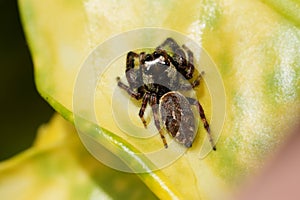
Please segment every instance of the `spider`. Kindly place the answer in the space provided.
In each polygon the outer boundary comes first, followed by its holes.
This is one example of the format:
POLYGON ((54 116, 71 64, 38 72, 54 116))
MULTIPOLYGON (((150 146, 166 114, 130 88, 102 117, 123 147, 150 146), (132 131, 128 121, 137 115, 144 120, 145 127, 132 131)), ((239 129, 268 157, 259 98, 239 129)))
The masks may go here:
POLYGON ((184 145, 185 147, 190 148, 194 140, 196 132, 194 115, 190 106, 196 106, 198 112, 209 137, 209 140, 214 150, 216 150, 210 131, 210 128, 201 105, 198 100, 190 97, 186 97, 178 91, 191 90, 200 84, 201 74, 193 81, 185 81, 192 79, 194 74, 193 53, 186 45, 182 45, 182 49, 173 38, 168 38, 160 45, 151 53, 142 52, 138 54, 132 51, 127 53, 126 66, 125 75, 129 85, 124 84, 117 76, 118 86, 124 90, 132 97, 138 100, 142 99, 141 107, 139 111, 139 116, 145 128, 147 128, 147 123, 144 117, 144 112, 148 104, 151 106, 155 125, 159 132, 161 138, 165 147, 168 148, 161 124, 162 121, 163 126, 172 137, 179 143, 184 145), (168 54, 165 47, 171 48, 172 55, 168 54))

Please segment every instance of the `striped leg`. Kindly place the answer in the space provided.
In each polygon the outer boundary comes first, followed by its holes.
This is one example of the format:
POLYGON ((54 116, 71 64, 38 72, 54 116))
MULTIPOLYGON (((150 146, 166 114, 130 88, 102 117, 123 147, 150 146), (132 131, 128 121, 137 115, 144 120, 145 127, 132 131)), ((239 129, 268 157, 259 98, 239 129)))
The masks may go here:
POLYGON ((216 150, 216 147, 213 141, 212 136, 210 130, 210 128, 205 115, 204 112, 203 108, 199 102, 195 99, 187 97, 188 100, 190 104, 196 106, 198 111, 200 115, 200 117, 208 134, 209 140, 212 146, 214 151, 216 150))

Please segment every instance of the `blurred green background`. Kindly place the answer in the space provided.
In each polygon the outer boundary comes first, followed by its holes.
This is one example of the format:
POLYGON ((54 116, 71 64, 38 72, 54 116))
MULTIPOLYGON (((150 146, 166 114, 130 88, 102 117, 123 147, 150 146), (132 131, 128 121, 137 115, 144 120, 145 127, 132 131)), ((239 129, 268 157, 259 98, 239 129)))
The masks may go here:
POLYGON ((40 97, 35 87, 33 72, 33 66, 27 44, 24 35, 19 16, 17 2, 16 0, 0 0, 0 22, 1 26, 0 37, 0 49, 1 77, 0 81, 1 95, 0 101, 1 109, 0 124, 1 122, 0 143, 0 160, 6 159, 30 147, 35 137, 37 128, 43 123, 47 122, 54 112, 52 108, 40 97))

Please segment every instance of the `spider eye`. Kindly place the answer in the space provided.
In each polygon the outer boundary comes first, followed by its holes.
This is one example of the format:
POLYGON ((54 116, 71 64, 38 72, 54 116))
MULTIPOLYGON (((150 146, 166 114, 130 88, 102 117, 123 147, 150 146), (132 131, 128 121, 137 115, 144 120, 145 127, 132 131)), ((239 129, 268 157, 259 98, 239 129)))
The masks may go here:
POLYGON ((153 60, 152 56, 149 54, 148 53, 145 57, 145 61, 149 61, 153 60))
POLYGON ((161 55, 161 54, 155 51, 153 54, 154 59, 155 58, 159 58, 161 55))

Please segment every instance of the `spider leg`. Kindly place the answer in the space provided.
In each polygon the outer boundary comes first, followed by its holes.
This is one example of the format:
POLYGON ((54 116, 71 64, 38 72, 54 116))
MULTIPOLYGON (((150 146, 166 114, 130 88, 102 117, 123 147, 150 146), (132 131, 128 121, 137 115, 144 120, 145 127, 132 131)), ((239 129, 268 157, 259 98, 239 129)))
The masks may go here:
POLYGON ((169 47, 172 51, 174 54, 171 58, 171 55, 169 59, 171 62, 176 68, 186 79, 190 79, 193 77, 194 69, 194 61, 193 63, 194 58, 193 53, 186 45, 182 45, 182 49, 175 40, 171 38, 167 38, 162 44, 157 47, 157 49, 162 49, 165 47, 169 47), (186 58, 185 51, 187 52, 188 60, 186 58))
POLYGON ((139 57, 139 54, 138 54, 134 52, 130 51, 131 52, 128 52, 126 60, 126 69, 125 73, 126 72, 131 69, 134 68, 134 59, 139 57))
POLYGON ((129 86, 131 89, 135 89, 143 85, 143 83, 141 79, 141 73, 140 69, 135 69, 135 58, 138 58, 139 56, 140 55, 134 52, 130 51, 127 55, 126 62, 126 71, 125 69, 126 78, 128 82, 129 86))
POLYGON ((147 123, 143 116, 144 116, 144 112, 149 101, 150 97, 150 93, 146 92, 148 93, 145 93, 144 97, 143 95, 142 105, 139 111, 139 116, 143 123, 145 128, 147 128, 147 123))
POLYGON ((193 52, 185 45, 182 46, 185 51, 186 51, 188 56, 188 60, 186 68, 186 72, 187 72, 186 76, 190 78, 192 78, 194 71, 194 59, 193 52))
POLYGON ((166 39, 162 44, 157 47, 157 49, 161 49, 166 46, 168 46, 173 50, 180 48, 180 46, 178 44, 173 38, 170 37, 166 39))
POLYGON ((210 130, 210 128, 205 115, 204 112, 203 108, 199 102, 195 99, 188 97, 187 98, 187 99, 191 105, 192 105, 196 106, 198 111, 200 115, 200 117, 208 134, 209 140, 212 146, 214 151, 216 150, 216 147, 213 141, 212 136, 210 130))
POLYGON ((185 53, 184 52, 178 44, 174 39, 169 37, 170 38, 168 38, 160 45, 156 48, 157 50, 160 49, 164 49, 164 47, 168 46, 172 51, 173 53, 174 51, 175 55, 179 56, 184 59, 186 59, 185 53))
MULTIPOLYGON (((200 81, 202 77, 201 73, 199 76, 198 74, 198 77, 191 83, 192 87, 193 88, 197 87, 200 83, 200 81)), ((203 74, 203 73, 202 72, 202 74, 203 74)))
POLYGON ((150 97, 150 106, 151 106, 154 118, 155 125, 159 132, 161 138, 163 142, 165 148, 168 148, 168 145, 164 136, 163 131, 163 130, 160 125, 159 114, 158 106, 157 101, 157 95, 153 93, 152 93, 150 97))
POLYGON ((201 73, 191 84, 183 84, 180 86, 180 90, 190 90, 196 87, 200 84, 200 81, 202 77, 201 73))
POLYGON ((136 92, 128 86, 126 85, 122 82, 121 83, 120 77, 117 77, 118 86, 123 89, 131 96, 138 100, 142 98, 143 94, 140 92, 136 92))

